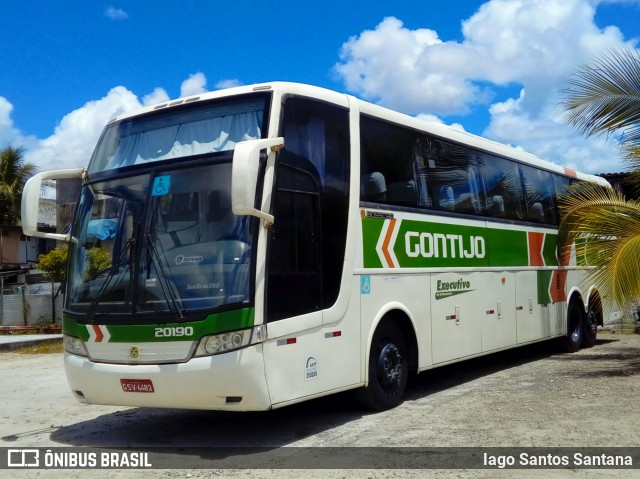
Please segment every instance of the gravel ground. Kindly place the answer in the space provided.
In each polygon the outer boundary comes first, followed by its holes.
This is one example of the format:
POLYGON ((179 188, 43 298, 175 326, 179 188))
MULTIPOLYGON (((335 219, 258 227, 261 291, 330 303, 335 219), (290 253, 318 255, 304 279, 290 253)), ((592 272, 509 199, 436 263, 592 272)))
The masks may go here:
MULTIPOLYGON (((0 435, 3 447, 113 446, 137 448, 162 447, 258 446, 274 448, 286 446, 313 447, 393 446, 404 447, 602 447, 639 445, 640 417, 635 410, 640 390, 640 336, 601 334, 595 347, 572 354, 559 354, 550 342, 464 362, 420 374, 412 383, 405 402, 394 410, 376 414, 365 413, 352 404, 347 395, 337 395, 269 412, 236 414, 205 411, 163 410, 81 405, 72 398, 65 381, 61 354, 26 355, 9 352, 0 354, 0 384, 2 393, 0 435)), ((146 477, 151 478, 277 477, 324 478, 422 477, 465 478, 485 477, 616 478, 640 477, 639 470, 401 470, 397 469, 231 470, 173 469, 169 470, 126 471, 101 470, 0 471, 0 477, 77 478, 87 477, 106 478, 146 477)))

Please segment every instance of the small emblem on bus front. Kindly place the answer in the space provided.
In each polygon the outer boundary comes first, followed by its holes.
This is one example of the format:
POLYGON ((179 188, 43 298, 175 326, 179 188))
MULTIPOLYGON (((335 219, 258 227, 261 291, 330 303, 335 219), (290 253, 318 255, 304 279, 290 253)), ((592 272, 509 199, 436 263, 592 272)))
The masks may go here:
POLYGON ((139 358, 140 354, 140 347, 137 345, 133 345, 130 347, 129 354, 132 359, 136 359, 139 358))

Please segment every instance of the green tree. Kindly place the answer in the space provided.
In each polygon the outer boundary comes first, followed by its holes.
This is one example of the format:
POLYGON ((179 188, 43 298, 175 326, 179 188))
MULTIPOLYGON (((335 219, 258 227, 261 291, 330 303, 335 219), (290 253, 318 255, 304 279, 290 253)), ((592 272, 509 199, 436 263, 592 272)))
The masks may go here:
POLYGON ((0 151, 0 224, 5 225, 16 225, 19 221, 19 213, 21 197, 23 188, 27 180, 36 173, 37 167, 33 164, 24 161, 22 148, 8 147, 0 151))
MULTIPOLYGON (((38 261, 35 268, 42 270, 44 278, 54 282, 63 283, 66 279, 66 270, 68 258, 68 246, 64 245, 38 257, 38 261)), ((111 265, 111 256, 106 250, 100 247, 94 247, 87 251, 88 266, 83 276, 84 281, 89 281, 95 278, 99 273, 107 268, 111 265)))
MULTIPOLYGON (((580 251, 595 268, 590 274, 602 293, 616 299, 621 306, 627 307, 640 299, 640 281, 637 276, 640 269, 640 201, 627 200, 614 190, 587 183, 577 183, 560 199, 561 217, 559 244, 565 248, 575 242, 580 247, 580 251)), ((625 49, 597 57, 592 63, 579 68, 569 80, 561 106, 564 111, 566 120, 586 136, 597 135, 606 135, 618 142, 623 158, 630 168, 633 182, 640 187, 640 51, 625 49)))
POLYGON ((106 250, 100 247, 95 247, 88 250, 87 252, 89 263, 88 267, 84 274, 84 281, 89 281, 95 278, 99 273, 107 268, 111 265, 111 256, 106 250))
MULTIPOLYGON (((41 270, 45 279, 51 281, 53 321, 55 323, 55 301, 61 290, 62 284, 66 281, 66 277, 68 256, 68 246, 64 245, 38 257, 38 261, 35 265, 37 269, 41 270), (60 286, 54 291, 55 288, 54 283, 60 283, 60 286)), ((83 276, 84 281, 89 281, 95 278, 99 273, 107 268, 111 265, 111 256, 106 250, 100 247, 94 247, 87 251, 88 266, 83 276)))
POLYGON ((53 283, 61 283, 65 281, 66 277, 66 270, 68 255, 68 248, 66 244, 64 246, 54 249, 45 254, 39 255, 38 260, 36 264, 36 268, 42 271, 45 278, 53 283))
POLYGON ((43 276, 51 282, 52 319, 52 322, 55 323, 56 314, 55 301, 61 290, 61 287, 66 278, 66 271, 68 255, 68 248, 67 245, 54 249, 47 253, 39 256, 35 267, 43 272, 43 276), (60 283, 59 287, 55 290, 55 283, 60 283))

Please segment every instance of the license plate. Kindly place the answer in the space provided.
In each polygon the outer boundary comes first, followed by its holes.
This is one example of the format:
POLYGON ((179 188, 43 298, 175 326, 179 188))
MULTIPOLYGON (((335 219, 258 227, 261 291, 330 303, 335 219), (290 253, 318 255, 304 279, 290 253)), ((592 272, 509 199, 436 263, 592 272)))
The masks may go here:
POLYGON ((152 381, 149 379, 120 379, 121 387, 124 392, 147 393, 153 393, 154 389, 152 381))

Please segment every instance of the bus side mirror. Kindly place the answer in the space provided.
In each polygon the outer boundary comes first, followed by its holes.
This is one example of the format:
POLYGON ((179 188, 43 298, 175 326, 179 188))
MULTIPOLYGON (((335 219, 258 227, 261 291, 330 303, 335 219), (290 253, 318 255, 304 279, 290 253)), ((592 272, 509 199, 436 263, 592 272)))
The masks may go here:
POLYGON ((71 236, 57 233, 50 233, 38 231, 38 222, 39 202, 43 187, 43 183, 52 180, 72 178, 81 178, 85 168, 78 168, 76 169, 57 170, 38 173, 30 178, 25 184, 22 192, 21 209, 21 217, 22 229, 25 236, 38 237, 52 239, 60 241, 69 241, 71 236))
POLYGON ((260 165, 259 158, 261 150, 269 148, 273 151, 277 151, 284 146, 284 137, 251 140, 240 142, 236 145, 233 157, 231 193, 232 212, 236 215, 249 215, 258 217, 272 224, 274 220, 274 216, 255 208, 255 203, 258 175, 260 165))

